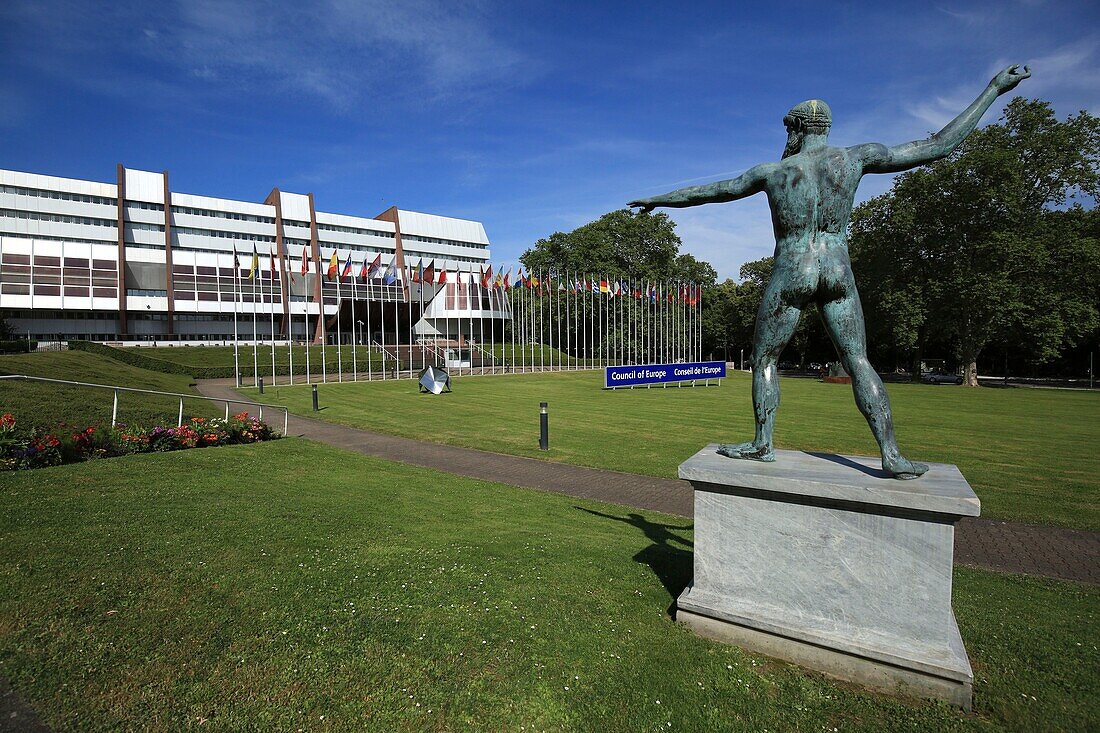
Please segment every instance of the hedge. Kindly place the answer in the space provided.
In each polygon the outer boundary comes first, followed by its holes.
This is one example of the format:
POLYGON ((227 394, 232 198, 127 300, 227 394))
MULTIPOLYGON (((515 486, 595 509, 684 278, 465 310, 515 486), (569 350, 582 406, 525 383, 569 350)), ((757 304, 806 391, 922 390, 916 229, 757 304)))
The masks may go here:
MULTIPOLYGON (((234 373, 232 365, 220 366, 190 366, 158 358, 147 353, 147 349, 139 347, 117 348, 96 342, 72 340, 68 342, 70 350, 77 350, 101 355, 132 366, 158 372, 190 376, 196 379, 210 379, 233 378, 234 373)), ((251 359, 242 360, 240 368, 242 378, 253 377, 253 365, 251 359)), ((289 374, 289 364, 281 363, 276 366, 276 374, 285 376, 289 374)), ((295 374, 305 374, 305 363, 295 362, 295 374)), ((270 363, 261 361, 261 377, 270 363)), ((318 362, 314 367, 315 372, 321 368, 318 362)), ((348 365, 349 358, 345 356, 344 365, 348 365)), ((374 368, 378 369, 376 360, 374 368)), ((333 366, 330 361, 329 368, 333 366)))
POLYGON ((26 353, 35 351, 37 348, 37 341, 24 339, 16 340, 0 340, 0 354, 26 353))
POLYGON ((69 340, 69 349, 101 355, 132 366, 162 373, 190 376, 196 379, 232 378, 234 375, 232 366, 220 367, 207 367, 189 366, 157 358, 144 353, 144 349, 136 347, 130 348, 117 348, 90 341, 69 340))

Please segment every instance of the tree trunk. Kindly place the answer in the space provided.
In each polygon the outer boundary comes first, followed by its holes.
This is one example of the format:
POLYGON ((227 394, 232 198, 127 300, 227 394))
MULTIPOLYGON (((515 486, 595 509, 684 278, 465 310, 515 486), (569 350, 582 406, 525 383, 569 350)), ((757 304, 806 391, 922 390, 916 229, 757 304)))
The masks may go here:
POLYGON ((976 361, 976 356, 965 358, 964 365, 964 385, 971 387, 979 387, 977 366, 976 361))
POLYGON ((918 348, 911 353, 910 368, 910 378, 911 382, 918 383, 921 381, 921 350, 918 348))

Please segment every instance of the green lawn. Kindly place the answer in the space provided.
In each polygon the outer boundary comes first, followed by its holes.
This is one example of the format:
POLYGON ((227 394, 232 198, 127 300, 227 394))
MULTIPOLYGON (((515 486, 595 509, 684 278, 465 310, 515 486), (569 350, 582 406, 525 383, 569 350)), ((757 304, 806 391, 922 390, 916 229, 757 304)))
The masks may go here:
MULTIPOLYGON (((321 386, 319 398, 324 409, 316 416, 339 423, 428 440, 616 470, 674 477, 678 464, 709 442, 732 442, 751 438, 753 422, 748 376, 738 372, 717 387, 601 391, 602 372, 454 378, 454 392, 440 396, 421 395, 411 380, 321 386), (550 452, 538 451, 538 402, 550 403, 550 452)), ((983 503, 983 516, 1100 530, 1100 450, 1100 394, 1074 391, 889 384, 901 449, 914 459, 958 464, 983 503)), ((791 378, 782 380, 782 401, 775 435, 779 447, 877 456, 877 448, 848 386, 791 378)), ((269 389, 264 400, 285 403, 298 413, 311 414, 309 387, 269 389)))
MULTIPOLYGON (((234 372, 234 350, 232 346, 134 347, 117 349, 94 345, 96 349, 103 350, 120 360, 137 356, 147 368, 173 371, 180 367, 202 376, 231 377, 234 372), (218 374, 205 374, 205 370, 217 370, 218 374)), ((378 372, 382 369, 382 354, 377 348, 344 346, 339 350, 334 346, 326 346, 323 353, 320 346, 309 346, 310 373, 321 375, 323 370, 332 376, 341 370, 350 375, 355 367, 359 373, 378 372)), ((498 356, 497 366, 502 369, 506 364, 546 365, 564 363, 582 363, 556 349, 536 344, 513 349, 511 344, 486 344, 483 349, 498 356)), ((243 377, 252 379, 257 361, 260 376, 270 379, 272 369, 271 346, 258 344, 254 358, 252 346, 240 346, 238 357, 238 367, 243 377)), ((290 374, 290 353, 287 347, 275 347, 275 373, 281 377, 290 374)), ((293 350, 294 374, 306 374, 306 346, 294 346, 293 350)), ((411 366, 405 358, 401 362, 401 370, 418 369, 423 362, 419 349, 414 349, 411 366)), ((424 358, 430 364, 438 361, 426 349, 424 358)), ((393 357, 386 357, 386 367, 393 370, 393 357)), ((393 354, 393 345, 388 345, 388 353, 393 354)), ((406 349, 401 351, 403 358, 407 353, 406 349)))
MULTIPOLYGON (((0 374, 19 374, 92 383, 124 386, 178 393, 193 393, 191 377, 162 373, 133 367, 102 356, 78 352, 64 351, 6 355, 0 355, 0 374)), ((111 391, 72 386, 0 380, 0 413, 10 412, 15 415, 21 427, 40 426, 51 427, 63 422, 82 426, 97 423, 110 423, 113 395, 111 391)), ((168 420, 174 425, 178 417, 178 402, 176 398, 120 393, 118 419, 123 423, 147 425, 168 420)), ((218 414, 218 408, 202 400, 185 401, 185 416, 218 414)))
MULTIPOLYGON (((112 459, 0 477, 0 674, 58 730, 371 730, 800 731, 1095 730, 1100 723, 1099 591, 1092 587, 958 569, 955 578, 956 613, 976 674, 975 712, 969 716, 941 705, 879 697, 696 636, 672 622, 668 607, 691 574, 691 534, 688 520, 478 481, 358 456, 295 438, 274 443, 112 459)), ((610 395, 623 404, 638 397, 610 395)))

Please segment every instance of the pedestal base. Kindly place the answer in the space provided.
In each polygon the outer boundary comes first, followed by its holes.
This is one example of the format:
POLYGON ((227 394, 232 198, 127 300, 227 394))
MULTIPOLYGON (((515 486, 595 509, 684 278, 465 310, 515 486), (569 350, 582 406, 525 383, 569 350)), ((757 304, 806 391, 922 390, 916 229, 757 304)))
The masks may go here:
POLYGON ((723 458, 712 444, 680 466, 680 477, 690 480, 695 490, 695 581, 677 600, 677 619, 701 634, 879 690, 913 696, 938 698, 967 709, 971 706, 973 674, 950 606, 954 524, 962 515, 978 515, 978 500, 955 466, 934 464, 922 479, 904 482, 889 478, 877 465, 877 459, 778 451, 774 464, 723 458))

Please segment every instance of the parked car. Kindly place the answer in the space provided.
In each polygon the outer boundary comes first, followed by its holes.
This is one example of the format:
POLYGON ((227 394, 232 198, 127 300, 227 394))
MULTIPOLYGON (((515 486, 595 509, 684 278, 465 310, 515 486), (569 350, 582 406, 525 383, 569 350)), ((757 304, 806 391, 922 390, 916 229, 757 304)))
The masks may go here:
POLYGON ((954 384, 959 385, 963 384, 963 379, 960 375, 939 371, 932 371, 922 374, 921 381, 924 383, 936 385, 943 384, 954 384))

